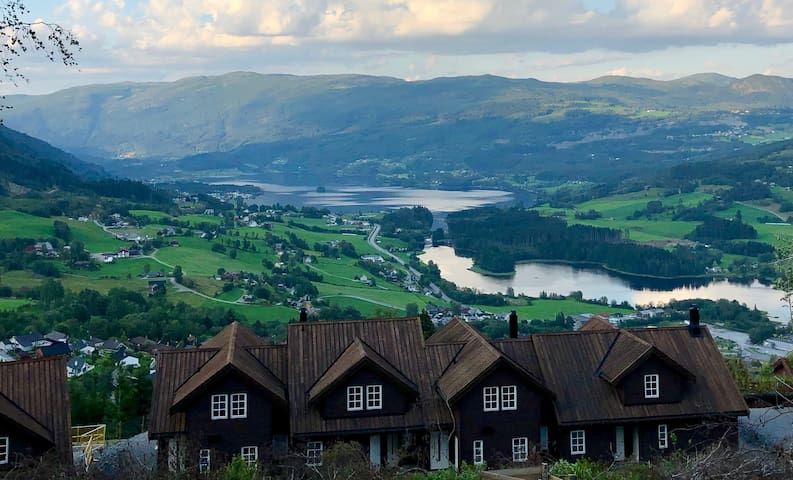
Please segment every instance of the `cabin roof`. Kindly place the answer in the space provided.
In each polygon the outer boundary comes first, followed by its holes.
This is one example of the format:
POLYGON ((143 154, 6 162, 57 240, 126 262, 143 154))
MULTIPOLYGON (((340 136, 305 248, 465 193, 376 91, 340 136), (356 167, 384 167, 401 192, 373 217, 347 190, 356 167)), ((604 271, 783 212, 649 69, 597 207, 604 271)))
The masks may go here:
POLYGON ((418 386, 361 339, 356 337, 314 384, 309 391, 309 402, 315 402, 333 389, 340 383, 364 364, 368 364, 387 376, 393 381, 402 387, 418 394, 418 386))
POLYGON ((0 415, 35 435, 53 444, 62 461, 71 461, 71 417, 66 370, 66 356, 58 356, 34 360, 0 363, 0 415))
MULTIPOLYGON (((720 414, 748 415, 747 406, 728 371, 723 359, 706 326, 701 337, 692 337, 685 326, 663 328, 578 332, 534 335, 534 343, 544 381, 556 395, 554 404, 559 424, 584 424, 656 417, 681 417, 720 414), (624 351, 618 357, 628 363, 636 358, 637 354, 648 351, 647 344, 666 355, 694 376, 694 381, 690 382, 681 402, 675 403, 624 405, 616 388, 598 375, 599 368, 622 332, 637 338, 628 337, 624 351)), ((616 373, 625 370, 614 358, 616 373)))
POLYGON ((427 356, 422 354, 424 350, 424 341, 419 318, 407 318, 330 322, 302 322, 290 324, 288 332, 290 427, 293 433, 297 435, 332 433, 357 431, 420 428, 425 426, 425 418, 439 417, 448 419, 449 414, 443 412, 439 403, 433 400, 432 379, 429 374, 427 356), (312 388, 338 379, 345 369, 353 366, 362 355, 370 359, 374 356, 372 352, 376 353, 380 364, 404 377, 404 381, 415 384, 419 393, 418 398, 403 415, 384 415, 368 417, 322 419, 319 410, 310 404, 312 388))

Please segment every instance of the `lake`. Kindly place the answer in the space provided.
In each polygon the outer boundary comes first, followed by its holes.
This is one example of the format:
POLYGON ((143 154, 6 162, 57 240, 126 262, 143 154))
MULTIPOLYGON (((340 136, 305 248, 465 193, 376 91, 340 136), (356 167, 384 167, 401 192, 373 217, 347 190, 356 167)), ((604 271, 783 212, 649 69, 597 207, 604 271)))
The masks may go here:
POLYGON ((260 205, 289 204, 299 207, 304 206, 312 206, 320 208, 327 208, 335 212, 379 211, 404 207, 423 206, 435 213, 448 213, 487 205, 510 204, 517 200, 515 194, 506 191, 496 190, 438 190, 398 187, 346 186, 324 186, 324 191, 318 191, 317 185, 286 185, 238 179, 238 180, 219 182, 224 184, 239 185, 251 185, 260 189, 261 193, 249 201, 260 205))
POLYGON ((452 247, 430 247, 420 256, 423 262, 433 261, 439 268, 444 279, 455 282, 458 286, 474 288, 484 293, 506 292, 509 287, 513 288, 516 294, 522 293, 537 298, 542 291, 566 295, 572 291, 582 290, 584 298, 597 299, 604 297, 618 302, 627 301, 633 305, 662 305, 674 299, 702 298, 716 300, 724 298, 766 311, 772 320, 787 323, 789 314, 786 304, 781 301, 782 293, 757 281, 747 284, 738 283, 723 279, 671 280, 615 276, 603 270, 578 268, 563 264, 525 263, 517 264, 515 274, 509 277, 493 277, 471 271, 473 259, 456 256, 452 247))

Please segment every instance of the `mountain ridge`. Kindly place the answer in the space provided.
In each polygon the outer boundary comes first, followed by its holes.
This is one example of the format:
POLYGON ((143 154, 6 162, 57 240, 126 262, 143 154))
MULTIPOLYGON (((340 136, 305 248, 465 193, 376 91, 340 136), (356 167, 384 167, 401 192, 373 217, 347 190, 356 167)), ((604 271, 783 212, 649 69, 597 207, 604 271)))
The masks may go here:
MULTIPOLYGON (((640 157, 657 156, 661 162, 679 162, 705 151, 735 148, 730 144, 720 144, 707 137, 745 123, 748 127, 728 138, 733 144, 756 128, 778 129, 778 110, 793 110, 793 79, 758 75, 738 79, 708 72, 669 81, 613 76, 574 83, 546 82, 535 79, 515 79, 486 75, 413 81, 366 75, 327 75, 309 76, 231 72, 223 75, 189 77, 172 82, 122 83, 76 87, 42 96, 9 96, 6 101, 15 108, 6 114, 6 124, 86 158, 106 159, 101 163, 116 174, 149 172, 149 167, 176 162, 182 170, 196 172, 189 159, 212 157, 214 164, 203 162, 203 169, 251 173, 313 173, 340 178, 350 174, 350 166, 365 164, 365 176, 390 182, 410 180, 427 168, 438 172, 431 181, 435 183, 444 171, 473 178, 472 171, 484 176, 524 169, 535 174, 571 176, 580 170, 585 155, 610 155, 637 163, 653 163, 640 157), (736 112, 752 110, 752 118, 738 118, 736 112)), ((631 168, 619 165, 609 171, 618 176, 630 174, 631 168)))

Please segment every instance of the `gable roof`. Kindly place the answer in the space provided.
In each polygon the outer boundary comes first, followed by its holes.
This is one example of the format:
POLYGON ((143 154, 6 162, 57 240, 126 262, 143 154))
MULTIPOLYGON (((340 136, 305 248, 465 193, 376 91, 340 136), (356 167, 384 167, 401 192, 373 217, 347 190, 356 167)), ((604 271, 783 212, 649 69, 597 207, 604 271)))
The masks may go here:
POLYGON ((533 335, 533 339, 543 378, 550 389, 555 392, 554 407, 560 425, 579 425, 647 418, 701 417, 711 415, 748 415, 748 409, 729 372, 706 326, 701 337, 690 337, 687 327, 665 327, 663 328, 577 332, 533 335), (595 374, 617 338, 624 331, 639 339, 630 338, 620 350, 622 358, 630 359, 647 350, 645 344, 649 344, 694 375, 695 381, 690 383, 682 400, 676 403, 623 405, 617 388, 595 374))
POLYGON ((617 328, 608 321, 608 320, 598 315, 593 315, 590 319, 585 322, 579 329, 578 331, 587 331, 610 330, 614 330, 617 328))
POLYGON ((356 337, 309 390, 309 403, 315 402, 328 393, 340 382, 356 371, 362 365, 369 364, 387 376, 401 387, 414 393, 418 393, 418 388, 415 383, 408 378, 389 362, 362 340, 356 337))
POLYGON ((290 409, 290 428, 295 435, 324 434, 378 430, 400 430, 426 427, 426 418, 438 418, 450 424, 451 418, 445 406, 435 400, 432 389, 432 379, 428 373, 428 364, 421 327, 418 317, 405 318, 328 322, 302 322, 290 324, 288 328, 288 366, 290 409), (322 419, 318 408, 310 404, 312 387, 332 381, 344 367, 352 365, 362 356, 373 358, 372 351, 382 358, 380 365, 390 365, 408 381, 416 386, 419 394, 417 400, 411 404, 405 414, 364 417, 322 419))
POLYGON ((176 411, 188 403, 195 394, 201 391, 218 376, 230 370, 236 371, 266 390, 281 403, 286 403, 286 392, 284 384, 276 377, 245 348, 259 346, 265 343, 251 331, 237 322, 233 322, 217 335, 203 345, 209 348, 217 348, 217 353, 176 390, 170 411, 176 411))
POLYGON ((613 385, 619 384, 623 378, 638 367, 646 360, 652 356, 656 356, 666 363, 676 372, 690 379, 695 379, 695 375, 648 342, 638 337, 629 331, 625 330, 620 330, 597 369, 596 374, 613 385))
POLYGON ((50 345, 39 347, 40 352, 42 357, 50 357, 60 355, 68 355, 71 353, 71 349, 67 343, 59 342, 55 342, 50 345))
POLYGON ((0 363, 0 414, 35 435, 53 444, 62 462, 72 461, 71 442, 71 417, 66 369, 66 358, 61 356, 32 360, 0 363))
POLYGON ((537 387, 549 393, 542 380, 531 371, 515 361, 493 345, 480 333, 463 320, 455 318, 434 335, 435 339, 433 343, 438 344, 443 340, 451 340, 460 339, 466 343, 437 381, 437 385, 447 400, 452 403, 476 383, 499 365, 506 365, 525 377, 537 387))
POLYGON ((285 375, 286 355, 285 348, 268 346, 265 341, 237 322, 233 322, 199 348, 179 350, 162 350, 157 352, 157 374, 154 382, 152 407, 149 425, 149 437, 153 438, 186 431, 185 413, 180 409, 223 373, 232 371, 244 376, 270 393, 278 401, 286 403, 285 375))

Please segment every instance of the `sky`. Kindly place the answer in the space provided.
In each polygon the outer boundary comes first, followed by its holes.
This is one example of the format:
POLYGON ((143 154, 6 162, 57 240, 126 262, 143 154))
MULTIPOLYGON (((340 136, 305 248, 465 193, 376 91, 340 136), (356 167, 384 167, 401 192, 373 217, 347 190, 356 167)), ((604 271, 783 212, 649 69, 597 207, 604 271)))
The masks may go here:
POLYGON ((78 85, 132 81, 171 81, 189 76, 222 74, 233 71, 251 71, 263 73, 324 74, 352 73, 391 76, 413 81, 446 76, 491 74, 515 78, 535 78, 547 81, 582 81, 605 75, 625 75, 666 80, 703 72, 715 72, 739 78, 758 73, 793 77, 793 0, 22 0, 30 10, 25 19, 51 21, 70 29, 81 42, 76 68, 50 62, 41 54, 28 53, 13 60, 28 81, 0 83, 0 94, 40 94, 78 85))

